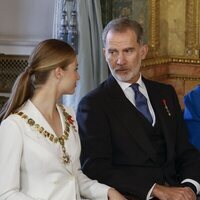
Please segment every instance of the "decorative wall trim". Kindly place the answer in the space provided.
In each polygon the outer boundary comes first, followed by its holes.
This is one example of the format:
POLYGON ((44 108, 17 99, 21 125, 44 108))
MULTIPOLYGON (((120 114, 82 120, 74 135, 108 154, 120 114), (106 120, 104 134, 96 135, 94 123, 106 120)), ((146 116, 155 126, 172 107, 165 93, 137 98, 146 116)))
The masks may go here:
POLYGON ((32 41, 28 40, 24 40, 10 39, 4 38, 6 39, 0 39, 0 45, 4 45, 19 46, 29 46, 33 47, 42 40, 43 40, 43 38, 36 40, 30 40, 32 41))
POLYGON ((186 51, 186 56, 188 56, 196 58, 200 58, 200 25, 199 27, 200 21, 200 1, 198 0, 186 0, 186 37, 185 46, 186 46, 185 53, 186 51))
POLYGON ((159 54, 160 36, 159 31, 160 13, 160 0, 148 0, 149 2, 149 8, 150 6, 149 13, 149 24, 150 30, 149 34, 148 39, 149 50, 148 57, 154 57, 158 55, 159 54))
POLYGON ((200 68, 200 59, 194 58, 177 57, 158 57, 156 58, 148 58, 144 60, 143 59, 142 66, 142 67, 146 67, 154 65, 167 64, 173 63, 186 64, 195 64, 199 65, 200 68))
POLYGON ((169 79, 183 80, 186 81, 200 81, 200 76, 189 76, 183 75, 173 74, 169 74, 167 75, 169 79))
POLYGON ((191 76, 186 75, 174 74, 164 74, 162 75, 150 77, 150 79, 160 81, 165 80, 174 79, 178 81, 180 80, 183 81, 200 81, 200 76, 195 76, 189 75, 191 76))

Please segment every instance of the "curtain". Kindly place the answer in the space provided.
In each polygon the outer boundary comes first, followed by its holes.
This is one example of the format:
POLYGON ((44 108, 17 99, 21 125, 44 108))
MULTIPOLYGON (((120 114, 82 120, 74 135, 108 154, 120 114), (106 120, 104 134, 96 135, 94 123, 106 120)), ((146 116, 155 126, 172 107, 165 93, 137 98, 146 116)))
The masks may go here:
MULTIPOLYGON (((102 48, 103 48, 101 36, 102 31, 101 8, 99 0, 76 0, 77 15, 78 37, 78 53, 77 57, 79 66, 78 65, 79 70, 78 71, 80 75, 80 79, 77 85, 76 92, 72 95, 65 95, 63 98, 63 104, 73 107, 75 111, 79 102, 82 97, 90 91, 99 85, 102 81, 106 79, 108 75, 108 70, 107 65, 104 58, 102 48)), ((60 18, 55 16, 58 16, 61 9, 59 6, 63 0, 57 0, 56 4, 54 26, 54 37, 57 38, 55 33, 57 28, 56 22, 60 18)))

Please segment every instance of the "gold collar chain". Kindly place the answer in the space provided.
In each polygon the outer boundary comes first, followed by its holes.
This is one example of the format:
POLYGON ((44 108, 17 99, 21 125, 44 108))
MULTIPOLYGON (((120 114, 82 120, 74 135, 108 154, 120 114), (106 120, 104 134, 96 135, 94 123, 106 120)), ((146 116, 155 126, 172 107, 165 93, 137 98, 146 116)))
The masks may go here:
POLYGON ((62 160, 64 164, 68 164, 71 162, 70 157, 70 156, 67 152, 65 146, 65 140, 67 140, 69 136, 70 127, 72 127, 76 133, 77 130, 74 124, 74 119, 73 121, 72 116, 67 113, 63 105, 59 105, 59 106, 62 110, 63 114, 65 118, 65 129, 63 135, 60 137, 58 137, 52 134, 47 131, 41 126, 37 123, 31 118, 27 117, 29 116, 24 113, 25 112, 19 111, 13 114, 17 114, 18 115, 28 123, 26 124, 28 124, 38 132, 46 138, 48 138, 51 142, 55 143, 59 142, 61 146, 63 154, 62 159, 62 160))

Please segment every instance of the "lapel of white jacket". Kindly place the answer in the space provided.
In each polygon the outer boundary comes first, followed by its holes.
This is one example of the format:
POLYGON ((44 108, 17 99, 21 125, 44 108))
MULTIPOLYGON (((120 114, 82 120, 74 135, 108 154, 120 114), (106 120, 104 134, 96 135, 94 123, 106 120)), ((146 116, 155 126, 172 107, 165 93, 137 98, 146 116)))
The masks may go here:
MULTIPOLYGON (((31 130, 29 131, 25 131, 25 134, 29 137, 30 137, 36 142, 41 145, 39 146, 47 151, 41 151, 41 154, 46 154, 46 155, 43 156, 48 156, 47 153, 51 154, 51 156, 53 156, 55 160, 53 161, 55 165, 55 161, 60 167, 65 167, 66 170, 71 174, 72 174, 72 163, 70 163, 66 165, 65 166, 62 162, 61 156, 62 158, 62 153, 61 146, 59 146, 59 151, 60 153, 58 155, 58 145, 60 145, 59 143, 55 144, 47 138, 46 138, 37 131, 32 129, 27 123, 27 129, 31 130)), ((34 119, 36 123, 37 123, 41 126, 44 127, 45 130, 54 135, 55 135, 54 131, 51 127, 37 108, 33 105, 31 101, 28 100, 22 111, 28 115, 30 119, 31 118, 34 119)), ((63 131, 65 127, 64 118, 61 114, 61 111, 59 111, 61 122, 62 120, 62 125, 63 131)), ((69 145, 65 145, 67 153, 70 155, 71 154, 70 150, 69 145)), ((72 134, 71 131, 72 133, 71 129, 69 134, 72 134)), ((69 143, 69 141, 66 142, 69 143)), ((69 139, 70 141, 70 136, 69 139)))

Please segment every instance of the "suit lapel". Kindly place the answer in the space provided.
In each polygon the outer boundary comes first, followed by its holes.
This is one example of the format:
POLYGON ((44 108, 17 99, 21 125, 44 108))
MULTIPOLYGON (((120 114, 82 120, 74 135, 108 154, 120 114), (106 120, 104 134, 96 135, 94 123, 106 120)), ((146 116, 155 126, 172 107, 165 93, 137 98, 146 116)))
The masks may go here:
MULTIPOLYGON (((142 127, 140 122, 139 124, 138 116, 138 112, 137 110, 126 97, 120 87, 116 81, 113 77, 110 77, 107 83, 108 89, 108 103, 110 107, 112 107, 113 111, 115 112, 119 119, 119 123, 122 123, 124 126, 124 132, 126 135, 126 131, 130 136, 130 137, 134 139, 143 150, 154 160, 156 160, 155 153, 155 151, 149 139, 144 130, 143 125, 142 127)), ((140 116, 139 114, 139 119, 140 117, 142 121, 143 120, 143 116, 142 115, 140 116)))

